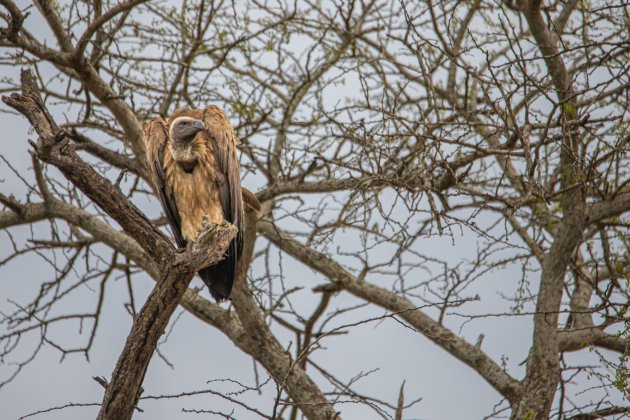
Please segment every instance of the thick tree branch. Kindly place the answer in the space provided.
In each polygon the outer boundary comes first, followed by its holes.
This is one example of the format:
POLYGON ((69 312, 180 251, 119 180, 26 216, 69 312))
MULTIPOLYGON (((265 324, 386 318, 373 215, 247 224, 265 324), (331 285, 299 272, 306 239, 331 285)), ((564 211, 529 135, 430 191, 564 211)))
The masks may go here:
POLYGON ((630 348, 630 343, 619 336, 608 334, 598 328, 594 327, 592 328, 573 330, 564 330, 559 332, 559 351, 566 352, 578 351, 591 346, 603 348, 623 354, 627 353, 630 348))
POLYGON ((563 136, 560 157, 561 187, 564 192, 560 197, 564 213, 553 242, 542 264, 541 278, 534 319, 534 330, 533 343, 527 363, 527 374, 524 383, 523 397, 513 408, 511 419, 519 420, 524 418, 543 419, 548 417, 560 377, 558 323, 558 316, 563 294, 566 271, 583 236, 582 232, 585 227, 586 217, 582 167, 578 158, 581 140, 577 127, 578 113, 569 74, 552 36, 548 30, 540 10, 541 0, 530 0, 525 7, 524 13, 533 36, 543 57, 554 84, 555 90, 562 107, 563 136))
POLYGON ((403 319, 433 342, 476 371, 505 398, 514 402, 520 395, 520 387, 519 382, 512 378, 479 348, 462 339, 418 309, 413 303, 395 293, 364 281, 360 281, 336 262, 325 255, 314 251, 291 238, 269 222, 259 222, 259 231, 274 244, 309 267, 322 273, 338 286, 358 297, 398 314, 403 319))
POLYGON ((172 314, 184 295, 192 278, 198 269, 204 266, 215 264, 224 257, 224 253, 236 233, 236 228, 229 224, 203 233, 212 236, 205 240, 205 246, 184 254, 178 254, 171 264, 162 270, 162 277, 152 291, 142 309, 135 319, 131 330, 105 393, 101 409, 97 418, 101 420, 124 420, 131 419, 135 406, 141 394, 141 386, 150 360, 157 346, 158 340, 164 332, 172 314))
POLYGON ((622 214, 630 211, 630 188, 626 188, 615 195, 611 200, 595 203, 588 207, 588 223, 597 223, 609 218, 619 216, 622 214))
POLYGON ((174 258, 175 251, 170 241, 154 226, 147 219, 133 204, 129 202, 123 193, 84 162, 68 144, 67 133, 58 129, 55 123, 48 113, 39 93, 35 78, 28 70, 23 70, 21 75, 22 85, 22 94, 15 93, 8 97, 3 97, 3 102, 17 110, 27 117, 39 136, 36 148, 37 157, 43 161, 56 166, 64 175, 70 181, 102 208, 105 212, 119 223, 127 233, 137 241, 144 250, 148 252, 160 266, 163 262, 174 258))
POLYGON ((232 299, 242 325, 246 333, 240 337, 247 344, 248 352, 254 356, 286 391, 305 416, 310 419, 337 419, 341 418, 314 382, 300 366, 297 362, 292 360, 288 352, 284 350, 280 344, 271 332, 247 284, 247 268, 251 260, 256 236, 257 215, 249 210, 246 215, 245 240, 244 252, 239 267, 238 276, 235 283, 232 299))
POLYGON ((69 53, 73 51, 71 43, 61 18, 55 9, 56 4, 48 0, 35 0, 36 5, 48 23, 56 38, 59 45, 64 52, 69 53))

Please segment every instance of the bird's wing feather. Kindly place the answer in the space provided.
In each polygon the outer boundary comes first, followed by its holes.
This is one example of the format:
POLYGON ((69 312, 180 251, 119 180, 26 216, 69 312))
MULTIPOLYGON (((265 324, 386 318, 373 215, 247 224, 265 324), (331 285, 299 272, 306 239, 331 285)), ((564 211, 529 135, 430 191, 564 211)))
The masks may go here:
POLYGON ((162 118, 157 118, 148 123, 144 134, 147 158, 153 183, 174 236, 178 247, 184 247, 186 244, 181 232, 181 223, 178 212, 177 205, 173 192, 168 186, 166 182, 166 177, 163 165, 165 149, 168 143, 168 129, 162 118))
MULTIPOLYGON (((240 167, 236 150, 237 138, 229 122, 221 110, 215 107, 208 107, 204 112, 204 123, 211 140, 217 168, 217 180, 222 209, 225 219, 236 226, 239 230, 238 239, 242 243, 243 203, 240 179, 240 167)), ((241 253, 240 243, 238 253, 241 253)))
POLYGON ((213 150, 215 165, 215 180, 219 193, 221 209, 225 220, 237 227, 238 231, 237 235, 231 243, 226 253, 225 259, 214 266, 200 270, 199 274, 208 286, 213 297, 219 301, 227 299, 230 295, 237 270, 238 261, 242 253, 243 239, 243 205, 240 181, 239 164, 236 152, 236 137, 232 128, 224 113, 218 108, 211 106, 203 110, 203 121, 206 128, 206 134, 213 150))
POLYGON ((243 238, 242 234, 243 226, 243 205, 240 181, 240 167, 236 150, 237 138, 232 127, 222 111, 215 107, 210 106, 204 110, 204 123, 211 140, 217 168, 217 181, 222 209, 225 219, 237 227, 238 233, 232 245, 233 250, 228 256, 236 265, 236 260, 241 256, 243 238))

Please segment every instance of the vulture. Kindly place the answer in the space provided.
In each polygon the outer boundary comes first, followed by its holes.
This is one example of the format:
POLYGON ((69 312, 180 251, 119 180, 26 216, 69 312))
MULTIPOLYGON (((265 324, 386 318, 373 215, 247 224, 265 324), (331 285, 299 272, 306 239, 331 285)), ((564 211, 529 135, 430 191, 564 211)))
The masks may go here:
POLYGON ((219 224, 226 221, 237 227, 238 232, 226 251, 225 258, 215 265, 202 269, 198 273, 216 300, 221 301, 229 298, 237 271, 237 263, 242 254, 243 240, 243 202, 254 209, 259 211, 260 205, 252 193, 241 188, 239 166, 236 148, 240 142, 224 112, 216 106, 209 106, 204 109, 180 109, 174 112, 166 122, 160 117, 149 122, 144 133, 146 151, 151 177, 178 247, 183 248, 189 242, 195 242, 205 220, 219 224))

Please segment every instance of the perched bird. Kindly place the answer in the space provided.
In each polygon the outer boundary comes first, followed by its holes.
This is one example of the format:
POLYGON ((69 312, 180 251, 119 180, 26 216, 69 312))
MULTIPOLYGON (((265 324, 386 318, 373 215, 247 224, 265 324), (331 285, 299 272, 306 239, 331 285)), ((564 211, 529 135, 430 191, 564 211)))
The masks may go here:
POLYGON ((226 221, 237 227, 238 233, 229 246, 225 258, 216 265, 202 269, 198 274, 208 286, 213 297, 218 301, 228 299, 236 275, 237 263, 242 254, 243 196, 250 207, 259 210, 260 205, 253 194, 241 188, 238 157, 235 149, 240 142, 223 111, 214 105, 203 109, 180 109, 174 112, 166 123, 160 118, 150 121, 145 130, 146 151, 152 178, 178 247, 184 247, 190 241, 195 241, 205 219, 218 224, 226 221))

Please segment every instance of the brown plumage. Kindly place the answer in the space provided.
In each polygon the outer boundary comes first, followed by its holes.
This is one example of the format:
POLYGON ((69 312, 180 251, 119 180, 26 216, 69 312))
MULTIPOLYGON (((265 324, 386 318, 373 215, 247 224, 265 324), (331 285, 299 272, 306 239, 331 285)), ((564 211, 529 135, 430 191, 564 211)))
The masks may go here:
POLYGON ((210 106, 205 109, 181 109, 174 112, 166 123, 160 118, 152 120, 145 129, 145 143, 153 181, 178 246, 183 247, 190 241, 195 241, 204 219, 219 224, 225 220, 238 228, 238 233, 226 252, 226 258, 216 265, 199 270, 199 274, 208 286, 213 297, 219 301, 229 298, 236 273, 237 263, 242 253, 243 195, 248 206, 258 210, 260 205, 252 193, 241 189, 238 158, 235 147, 240 143, 223 111, 215 106, 210 106))

